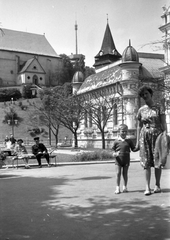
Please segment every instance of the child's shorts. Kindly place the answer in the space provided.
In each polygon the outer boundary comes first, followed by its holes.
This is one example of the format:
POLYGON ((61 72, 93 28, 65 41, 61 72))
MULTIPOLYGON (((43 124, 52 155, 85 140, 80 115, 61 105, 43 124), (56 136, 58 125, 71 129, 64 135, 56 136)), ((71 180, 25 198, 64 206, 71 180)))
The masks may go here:
POLYGON ((130 154, 125 154, 127 155, 120 155, 116 157, 115 161, 115 165, 117 165, 121 167, 129 166, 130 164, 130 154))

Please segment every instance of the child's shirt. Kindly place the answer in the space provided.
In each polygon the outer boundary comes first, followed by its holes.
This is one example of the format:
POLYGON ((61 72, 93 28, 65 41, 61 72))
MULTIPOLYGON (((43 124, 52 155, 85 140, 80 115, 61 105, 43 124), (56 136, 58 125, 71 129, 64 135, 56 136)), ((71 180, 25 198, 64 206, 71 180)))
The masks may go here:
POLYGON ((129 154, 132 149, 132 152, 135 148, 135 147, 131 139, 125 138, 127 139, 122 139, 121 137, 117 137, 119 138, 114 141, 112 149, 116 152, 120 151, 118 152, 121 152, 118 154, 122 155, 129 154))
POLYGON ((119 154, 116 158, 116 162, 115 163, 121 166, 124 166, 129 165, 130 161, 130 151, 135 149, 135 147, 132 140, 130 139, 123 139, 120 137, 114 141, 113 145, 112 150, 116 152, 119 152, 119 154))

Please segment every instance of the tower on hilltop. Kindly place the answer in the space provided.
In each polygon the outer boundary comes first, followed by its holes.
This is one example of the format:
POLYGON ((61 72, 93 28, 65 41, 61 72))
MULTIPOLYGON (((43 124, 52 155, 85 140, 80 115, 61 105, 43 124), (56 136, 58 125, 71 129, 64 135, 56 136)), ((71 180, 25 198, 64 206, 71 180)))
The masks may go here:
POLYGON ((75 54, 71 53, 71 55, 69 55, 70 60, 73 65, 73 67, 78 68, 80 68, 79 71, 80 69, 81 71, 81 66, 84 65, 85 56, 82 54, 78 54, 78 39, 77 35, 78 27, 77 20, 75 23, 75 50, 76 50, 75 54))

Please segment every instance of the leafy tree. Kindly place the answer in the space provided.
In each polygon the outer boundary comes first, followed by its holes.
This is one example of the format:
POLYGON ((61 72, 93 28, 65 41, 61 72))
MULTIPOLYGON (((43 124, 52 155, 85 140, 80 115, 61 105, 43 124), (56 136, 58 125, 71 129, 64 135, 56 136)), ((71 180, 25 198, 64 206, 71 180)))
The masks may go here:
POLYGON ((10 88, 8 89, 1 89, 0 92, 0 100, 1 102, 6 101, 10 101, 12 97, 15 101, 16 100, 21 98, 21 92, 16 88, 10 88))
POLYGON ((57 70, 55 76, 58 83, 58 85, 62 85, 67 82, 71 82, 74 74, 74 71, 73 66, 71 62, 69 57, 65 54, 60 54, 60 56, 62 59, 62 66, 61 70, 57 70))
POLYGON ((79 127, 84 115, 83 114, 82 105, 80 100, 76 95, 72 95, 70 91, 71 87, 71 83, 64 84, 66 85, 55 87, 53 90, 53 100, 52 98, 54 108, 52 114, 53 118, 55 118, 60 124, 68 129, 73 133, 74 139, 74 147, 78 147, 77 131, 79 127))
MULTIPOLYGON (((33 98, 32 93, 31 87, 32 88, 33 88, 32 84, 27 84, 29 85, 24 85, 22 89, 22 97, 28 99, 29 99, 33 98)), ((35 96, 33 97, 36 97, 36 93, 35 91, 35 96)))
POLYGON ((71 83, 65 83, 64 85, 58 86, 54 88, 48 88, 44 89, 40 99, 42 99, 39 106, 36 104, 34 104, 35 110, 34 114, 34 118, 35 118, 37 122, 37 118, 35 116, 37 113, 39 124, 42 123, 46 125, 48 127, 50 123, 50 127, 53 133, 56 137, 56 144, 58 143, 57 139, 59 127, 60 125, 65 127, 70 130, 73 134, 74 135, 74 139, 75 147, 78 147, 77 132, 78 129, 80 125, 81 120, 83 119, 82 106, 80 100, 74 95, 72 95, 72 87, 71 83))
POLYGON ((74 67, 74 72, 79 71, 83 72, 84 74, 85 70, 85 66, 84 57, 83 55, 78 59, 76 61, 74 67))
POLYGON ((75 62, 74 67, 69 57, 65 54, 60 54, 60 56, 62 59, 63 65, 62 69, 58 70, 57 68, 55 76, 54 75, 50 77, 54 80, 51 81, 54 82, 54 81, 58 83, 58 85, 62 85, 66 83, 67 82, 71 82, 74 74, 77 71, 81 71, 84 75, 86 79, 89 75, 96 73, 95 72, 94 68, 91 68, 87 66, 85 66, 84 58, 83 56, 78 60, 75 62))
POLYGON ((84 72, 84 77, 86 78, 91 75, 94 74, 95 74, 95 69, 90 67, 86 66, 84 72))

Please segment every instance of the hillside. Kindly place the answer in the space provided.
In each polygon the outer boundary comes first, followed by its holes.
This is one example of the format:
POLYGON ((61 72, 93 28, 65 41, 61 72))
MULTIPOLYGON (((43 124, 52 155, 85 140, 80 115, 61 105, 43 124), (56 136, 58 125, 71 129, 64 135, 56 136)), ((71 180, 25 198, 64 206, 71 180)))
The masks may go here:
MULTIPOLYGON (((25 143, 32 142, 33 138, 28 131, 28 130, 33 128, 32 124, 30 121, 30 115, 33 110, 33 108, 30 104, 34 101, 35 103, 35 99, 31 99, 27 100, 22 100, 22 106, 25 106, 24 110, 23 111, 19 105, 19 101, 15 101, 13 105, 14 110, 17 112, 18 116, 24 119, 19 125, 15 126, 14 127, 14 136, 16 139, 21 138, 23 139, 25 143)), ((10 125, 6 124, 3 123, 4 118, 5 114, 5 111, 9 111, 9 107, 11 107, 11 106, 10 102, 6 102, 6 104, 0 102, 0 140, 1 144, 4 140, 6 135, 7 136, 11 136, 9 135, 12 134, 12 128, 10 125)), ((66 135, 67 137, 68 135, 68 141, 71 141, 72 137, 72 133, 67 129, 63 127, 59 129, 59 142, 63 142, 66 135)), ((48 134, 44 137, 41 133, 39 136, 42 141, 45 142, 49 143, 49 136, 48 134)), ((45 132, 49 133, 49 129, 45 126, 40 126, 38 127, 42 127, 47 131, 45 132)), ((52 133, 52 142, 54 142, 54 137, 52 133)))

